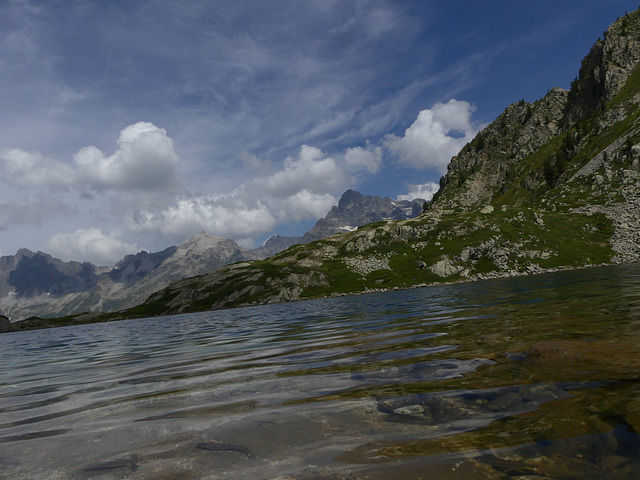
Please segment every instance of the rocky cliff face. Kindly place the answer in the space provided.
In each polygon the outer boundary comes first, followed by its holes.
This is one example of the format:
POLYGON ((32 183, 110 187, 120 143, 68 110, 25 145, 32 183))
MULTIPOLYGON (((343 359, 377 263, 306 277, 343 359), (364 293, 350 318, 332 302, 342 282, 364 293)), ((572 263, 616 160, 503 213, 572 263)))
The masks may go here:
POLYGON ((196 278, 182 280, 151 296, 145 304, 119 315, 124 316, 151 315, 289 301, 300 299, 425 285, 443 281, 464 281, 640 260, 640 14, 636 11, 618 20, 588 54, 570 91, 555 88, 534 104, 518 100, 452 159, 437 196, 420 218, 405 220, 385 220, 302 246, 295 246, 266 261, 237 264, 196 278))
MULTIPOLYGON (((477 136, 474 140, 464 147, 458 156, 453 157, 448 167, 448 174, 441 179, 441 191, 439 192, 437 205, 442 208, 469 207, 490 202, 494 194, 504 191, 512 182, 510 175, 512 168, 554 138, 564 130, 563 120, 569 92, 555 87, 541 100, 533 104, 528 103, 522 100, 509 106, 499 117, 481 132, 477 136)), ((527 180, 533 185, 537 185, 542 177, 541 173, 527 180)))
MULTIPOLYGON (((591 144, 591 140, 631 115, 638 103, 637 99, 627 98, 614 102, 624 89, 635 91, 635 81, 632 77, 640 62, 640 29, 637 11, 620 19, 605 32, 604 39, 599 39, 585 58, 569 92, 555 87, 541 100, 531 103, 521 100, 508 107, 494 122, 481 132, 449 163, 447 175, 441 179, 441 187, 436 204, 442 208, 471 207, 496 201, 519 181, 522 188, 512 199, 515 203, 523 203, 543 194, 548 183, 556 185, 570 178, 582 161, 579 154, 591 144), (540 165, 522 161, 534 154, 545 157, 540 165)), ((635 135, 635 131, 614 133, 622 142, 635 135)), ((617 147, 609 148, 610 155, 617 147)), ((586 155, 597 153, 589 151, 586 155)))

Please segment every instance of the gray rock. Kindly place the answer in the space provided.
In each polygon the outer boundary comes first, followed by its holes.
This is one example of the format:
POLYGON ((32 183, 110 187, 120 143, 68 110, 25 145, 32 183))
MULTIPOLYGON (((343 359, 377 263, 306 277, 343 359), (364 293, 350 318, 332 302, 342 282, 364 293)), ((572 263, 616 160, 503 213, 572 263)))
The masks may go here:
POLYGON ((6 316, 0 315, 0 333, 5 333, 10 331, 11 324, 10 320, 6 316))
POLYGON ((491 213, 494 211, 494 207, 490 205, 488 205, 486 206, 480 210, 480 213, 487 214, 491 213))
POLYGON ((459 273, 463 268, 458 266, 453 265, 448 258, 444 258, 444 259, 438 262, 431 267, 432 272, 441 277, 448 277, 455 274, 459 273))

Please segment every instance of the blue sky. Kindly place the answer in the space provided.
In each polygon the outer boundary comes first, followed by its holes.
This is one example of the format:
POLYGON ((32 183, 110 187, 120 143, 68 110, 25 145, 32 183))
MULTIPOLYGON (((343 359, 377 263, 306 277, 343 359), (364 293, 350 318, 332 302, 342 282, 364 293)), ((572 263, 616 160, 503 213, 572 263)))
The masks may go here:
POLYGON ((184 241, 200 231, 234 239, 244 246, 257 246, 272 233, 302 234, 331 208, 346 189, 353 188, 365 194, 405 198, 431 195, 451 156, 508 105, 522 98, 533 102, 555 86, 567 88, 592 44, 609 24, 639 4, 624 0, 450 2, 386 0, 172 0, 134 1, 71 0, 59 1, 0 0, 0 255, 14 254, 18 248, 40 249, 60 258, 108 264, 139 250, 155 251, 184 241))

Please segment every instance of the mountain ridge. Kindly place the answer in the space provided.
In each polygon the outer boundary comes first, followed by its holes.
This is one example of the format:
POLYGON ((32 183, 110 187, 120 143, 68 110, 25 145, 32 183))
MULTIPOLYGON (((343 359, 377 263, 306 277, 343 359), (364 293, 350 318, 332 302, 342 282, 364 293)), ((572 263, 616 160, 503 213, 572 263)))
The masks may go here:
POLYGON ((21 249, 13 256, 0 256, 0 312, 17 320, 32 316, 66 316, 88 311, 108 312, 134 306, 144 301, 150 294, 176 280, 209 272, 228 264, 242 261, 264 259, 297 243, 308 242, 336 232, 347 222, 357 226, 370 219, 378 220, 392 215, 403 218, 412 213, 420 213, 423 200, 395 202, 389 198, 366 196, 349 189, 343 195, 338 204, 306 234, 300 237, 288 237, 274 236, 262 246, 254 250, 241 248, 235 241, 202 232, 181 244, 151 253, 144 251, 128 255, 112 267, 99 267, 87 262, 65 262, 45 253, 21 249))

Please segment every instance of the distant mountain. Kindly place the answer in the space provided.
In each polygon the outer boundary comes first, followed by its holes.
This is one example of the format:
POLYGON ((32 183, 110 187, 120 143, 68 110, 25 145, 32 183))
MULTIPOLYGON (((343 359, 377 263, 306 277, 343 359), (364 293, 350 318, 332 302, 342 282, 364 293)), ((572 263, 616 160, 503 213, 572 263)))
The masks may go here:
POLYGON ((355 190, 349 190, 344 193, 339 202, 338 206, 334 206, 324 219, 319 220, 313 228, 303 236, 302 243, 309 243, 316 240, 322 239, 334 234, 354 231, 361 226, 385 220, 404 220, 418 216, 423 210, 424 199, 418 199, 411 201, 395 201, 387 197, 383 198, 376 196, 364 196, 355 190))
POLYGON ((64 262, 45 253, 21 249, 13 256, 0 256, 0 313, 17 320, 32 316, 55 317, 90 311, 108 312, 131 307, 141 303, 152 293, 179 279, 204 274, 229 264, 242 261, 264 259, 295 244, 305 243, 343 231, 351 231, 367 223, 394 218, 407 219, 420 213, 424 200, 395 202, 389 198, 366 196, 349 189, 342 197, 339 203, 304 236, 296 237, 273 236, 260 248, 253 250, 241 248, 232 240, 201 233, 184 243, 155 253, 143 251, 133 255, 128 255, 113 267, 99 267, 87 262, 64 262))
POLYGON ((396 201, 388 197, 370 196, 365 196, 358 192, 350 189, 343 194, 337 206, 332 207, 331 211, 322 219, 318 220, 314 227, 301 237, 288 237, 277 235, 270 237, 259 251, 269 257, 295 244, 306 244, 335 234, 353 231, 362 226, 384 220, 404 220, 418 216, 422 211, 425 200, 421 199, 396 201))
POLYGON ((83 291, 94 287, 103 270, 87 262, 82 263, 73 261, 69 262, 62 261, 42 252, 33 252, 27 249, 21 249, 13 256, 0 256, 0 297, 19 294, 27 296, 35 296, 45 294, 60 295, 73 292, 83 291))
POLYGON ((233 262, 264 258, 258 252, 241 248, 232 240, 201 233, 184 243, 155 253, 142 252, 127 256, 113 267, 96 267, 90 263, 64 262, 45 253, 22 249, 14 256, 0 257, 0 312, 14 320, 31 316, 61 316, 88 311, 110 311, 128 307, 141 302, 157 289, 181 278, 202 274, 233 262))

